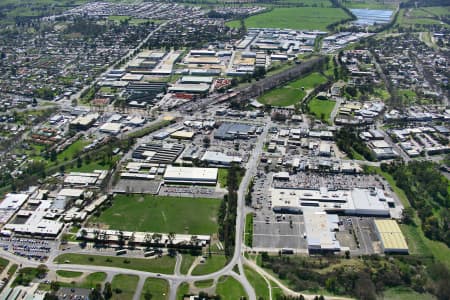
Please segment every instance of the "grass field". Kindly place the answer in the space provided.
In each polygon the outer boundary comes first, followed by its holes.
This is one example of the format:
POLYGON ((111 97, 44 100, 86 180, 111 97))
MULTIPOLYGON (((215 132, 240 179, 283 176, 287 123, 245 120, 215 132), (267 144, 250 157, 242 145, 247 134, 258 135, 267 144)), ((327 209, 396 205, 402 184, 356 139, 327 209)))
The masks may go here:
POLYGON ((88 145, 90 141, 82 139, 79 139, 73 143, 63 151, 57 155, 57 159, 58 161, 71 160, 75 158, 78 154, 82 152, 83 148, 88 145))
POLYGON ((378 9, 393 9, 396 7, 395 3, 384 3, 388 1, 367 0, 362 1, 356 0, 348 0, 343 2, 343 5, 349 8, 357 8, 378 9))
POLYGON ((114 198, 113 205, 102 213, 100 217, 95 217, 90 219, 90 223, 101 223, 106 225, 113 229, 117 229, 133 231, 146 231, 166 233, 172 232, 179 233, 202 234, 211 234, 217 232, 218 226, 216 222, 217 213, 220 203, 219 199, 199 198, 170 197, 146 195, 145 196, 137 195, 128 196, 124 195, 119 195, 114 198))
POLYGON ((407 288, 390 288, 383 292, 383 296, 379 299, 394 300, 406 300, 415 299, 428 300, 432 300, 436 299, 436 297, 430 294, 426 293, 421 294, 407 288))
POLYGON ((113 295, 111 299, 116 300, 123 300, 132 299, 134 295, 139 279, 139 277, 135 275, 117 274, 113 279, 111 283, 112 291, 113 291, 113 295))
POLYGON ((288 106, 296 104, 304 98, 307 90, 313 89, 322 83, 326 82, 326 78, 322 75, 316 72, 304 77, 298 79, 287 84, 283 86, 269 91, 264 94, 258 98, 259 103, 267 104, 275 106, 288 106))
POLYGON ((0 272, 4 270, 9 263, 9 260, 5 259, 0 257, 0 272))
POLYGON ((203 280, 194 282, 194 285, 198 288, 208 288, 212 286, 214 282, 214 280, 213 279, 209 279, 207 280, 203 280))
POLYGON ((234 300, 239 299, 242 297, 247 297, 246 293, 242 286, 237 280, 232 277, 227 276, 223 276, 219 278, 218 283, 216 289, 216 295, 220 295, 222 300, 234 300))
POLYGON ((336 103, 335 101, 327 100, 323 100, 313 99, 308 103, 309 111, 309 112, 313 114, 317 117, 315 118, 321 119, 329 123, 330 121, 330 115, 336 103))
MULTIPOLYGON (((271 11, 264 13, 255 15, 245 19, 245 24, 247 28, 257 27, 258 28, 281 28, 317 30, 326 30, 327 26, 338 21, 349 18, 343 9, 333 8, 309 7, 293 7, 291 8, 275 8, 271 11)), ((241 23, 234 21, 227 23, 228 26, 233 27, 239 27, 241 23)))
POLYGON ((228 169, 224 168, 219 168, 218 171, 218 181, 221 188, 225 188, 227 185, 228 169))
POLYGON ((59 276, 67 278, 74 278, 79 277, 84 273, 80 272, 64 270, 57 270, 56 273, 59 276))
POLYGON ((440 14, 445 14, 446 9, 448 15, 448 8, 442 7, 435 7, 431 8, 425 7, 427 8, 402 9, 400 10, 396 23, 401 26, 429 25, 443 25, 449 29, 450 25, 446 24, 442 22, 438 19, 440 14))
POLYGON ((244 266, 244 271, 247 278, 250 283, 253 287, 257 295, 260 296, 265 299, 269 299, 270 298, 269 294, 270 292, 267 284, 263 277, 255 271, 249 267, 248 266, 244 266))
POLYGON ((151 299, 154 300, 165 300, 169 299, 169 285, 167 281, 163 279, 153 278, 147 278, 144 284, 144 285, 140 298, 141 300, 145 300, 145 294, 147 293, 151 295, 151 299))
POLYGON ((183 297, 184 295, 189 293, 189 285, 185 282, 183 282, 178 288, 176 298, 176 300, 183 300, 183 297))
POLYGON ((129 258, 119 257, 114 257, 95 255, 73 254, 62 254, 55 258, 54 263, 63 264, 67 261, 72 264, 89 265, 106 266, 150 272, 168 274, 172 274, 175 266, 175 259, 168 256, 163 256, 162 258, 152 259, 129 258))
POLYGON ((187 274, 189 270, 189 269, 196 258, 197 257, 189 254, 184 254, 182 257, 182 261, 180 269, 181 274, 187 274))
POLYGON ((226 263, 226 259, 224 255, 211 255, 213 256, 207 258, 203 264, 200 264, 195 267, 192 272, 192 275, 204 275, 216 272, 217 271, 224 267, 226 263))

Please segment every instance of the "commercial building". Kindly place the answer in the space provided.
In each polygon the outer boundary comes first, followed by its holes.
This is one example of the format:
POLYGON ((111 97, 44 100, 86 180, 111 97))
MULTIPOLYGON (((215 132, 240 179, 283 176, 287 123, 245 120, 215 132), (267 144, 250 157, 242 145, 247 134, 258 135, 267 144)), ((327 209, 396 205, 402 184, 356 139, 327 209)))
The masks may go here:
POLYGON ((4 224, 8 222, 9 220, 14 214, 24 203, 29 197, 29 195, 27 194, 18 194, 8 193, 1 203, 0 204, 0 224, 4 224))
POLYGON ((205 83, 201 83, 199 84, 176 84, 168 88, 168 91, 174 93, 181 93, 185 92, 187 93, 204 94, 208 92, 210 88, 210 85, 205 83))
POLYGON ((374 220, 376 231, 381 243, 382 248, 385 253, 399 253, 408 254, 409 251, 408 246, 398 224, 395 220, 374 220))
POLYGON ((100 132, 101 132, 109 134, 116 135, 121 132, 122 124, 120 123, 115 123, 109 122, 104 124, 99 128, 100 132))
POLYGON ((323 252, 329 252, 340 251, 340 243, 336 238, 335 233, 338 229, 338 216, 321 211, 317 211, 313 209, 308 209, 303 212, 304 217, 305 231, 308 246, 308 250, 310 253, 323 252))
POLYGON ((207 168, 185 167, 179 167, 167 166, 164 176, 164 181, 167 183, 198 184, 207 185, 214 185, 217 183, 218 169, 216 168, 207 168))

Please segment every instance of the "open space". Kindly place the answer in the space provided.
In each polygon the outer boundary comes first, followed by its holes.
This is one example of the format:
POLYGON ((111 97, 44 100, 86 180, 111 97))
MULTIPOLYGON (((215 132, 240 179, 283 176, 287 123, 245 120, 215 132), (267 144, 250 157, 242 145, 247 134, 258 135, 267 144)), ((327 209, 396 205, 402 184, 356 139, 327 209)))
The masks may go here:
POLYGON ((119 274, 114 277, 111 283, 113 294, 113 295, 111 299, 117 300, 121 300, 132 299, 138 283, 139 277, 134 275, 119 274))
POLYGON ((276 106, 288 106, 293 105, 301 101, 306 95, 306 91, 313 89, 322 83, 326 82, 326 78, 322 75, 316 72, 288 83, 282 87, 271 90, 267 92, 257 99, 261 103, 276 106))
POLYGON ((255 293, 259 296, 263 297, 265 299, 270 299, 269 292, 270 294, 269 289, 267 284, 263 277, 255 271, 249 267, 248 266, 244 266, 244 271, 246 276, 248 280, 255 290, 255 293))
POLYGON ((219 278, 218 283, 216 289, 216 294, 221 296, 221 299, 227 300, 227 299, 231 300, 240 299, 241 297, 245 297, 247 296, 242 286, 237 280, 232 277, 227 276, 223 276, 219 278))
POLYGON ((144 284, 143 290, 140 299, 142 300, 149 299, 145 297, 147 296, 145 295, 151 295, 151 299, 154 300, 167 300, 169 295, 169 286, 167 281, 163 279, 151 278, 147 278, 144 284))
MULTIPOLYGON (((317 30, 326 30, 326 26, 351 17, 346 14, 344 10, 337 8, 304 7, 303 7, 294 7, 290 8, 275 8, 268 12, 252 16, 244 20, 247 28, 287 28, 294 29, 317 30)), ((240 22, 231 22, 227 25, 234 27, 238 27, 240 22)))
POLYGON ((309 112, 313 114, 319 119, 329 122, 330 115, 336 103, 335 101, 327 100, 312 99, 308 104, 309 112))
POLYGON ((95 217, 90 219, 90 223, 99 223, 109 228, 132 231, 144 231, 166 233, 173 232, 178 233, 201 234, 211 234, 217 232, 216 216, 220 203, 219 199, 197 198, 169 197, 146 195, 135 195, 129 196, 123 195, 119 195, 114 198, 113 205, 102 213, 100 217, 95 217))
POLYGON ((225 266, 226 262, 226 259, 224 255, 211 255, 213 256, 207 258, 204 263, 202 263, 198 265, 193 269, 192 274, 193 275, 203 275, 213 273, 221 269, 225 266))
POLYGON ((73 271, 61 270, 57 270, 56 273, 59 276, 69 278, 74 278, 79 277, 84 273, 80 272, 73 271))
POLYGON ((164 256, 160 258, 150 259, 129 258, 121 257, 112 257, 96 255, 72 254, 62 254, 55 258, 54 262, 60 264, 68 263, 70 264, 89 265, 106 266, 150 272, 169 274, 172 274, 175 266, 175 259, 168 256, 164 256))

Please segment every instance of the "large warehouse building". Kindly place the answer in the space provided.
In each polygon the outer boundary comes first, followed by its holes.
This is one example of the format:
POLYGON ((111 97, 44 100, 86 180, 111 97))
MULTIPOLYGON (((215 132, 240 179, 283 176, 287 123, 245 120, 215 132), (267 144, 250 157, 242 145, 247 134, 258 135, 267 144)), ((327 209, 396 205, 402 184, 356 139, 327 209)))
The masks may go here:
POLYGON ((365 189, 359 188, 355 188, 351 190, 331 190, 324 187, 317 189, 307 189, 271 188, 271 198, 274 212, 301 213, 306 208, 314 207, 330 213, 338 213, 350 215, 381 216, 390 217, 390 212, 389 205, 393 206, 395 201, 391 198, 386 196, 382 190, 375 188, 365 189))
POLYGON ((207 168, 185 167, 179 167, 167 166, 164 176, 164 181, 167 183, 193 184, 210 185, 215 185, 217 182, 218 168, 207 168))
POLYGON ((404 237, 403 233, 402 233, 398 224, 395 220, 374 220, 375 225, 377 234, 381 242, 382 249, 386 253, 400 253, 407 254, 409 253, 408 246, 404 237))
POLYGON ((335 232, 338 228, 338 224, 339 220, 337 215, 332 214, 328 214, 323 211, 317 211, 313 209, 307 209, 303 212, 304 214, 304 222, 305 226, 308 249, 309 253, 326 252, 331 252, 340 251, 341 247, 339 241, 336 239, 335 232))

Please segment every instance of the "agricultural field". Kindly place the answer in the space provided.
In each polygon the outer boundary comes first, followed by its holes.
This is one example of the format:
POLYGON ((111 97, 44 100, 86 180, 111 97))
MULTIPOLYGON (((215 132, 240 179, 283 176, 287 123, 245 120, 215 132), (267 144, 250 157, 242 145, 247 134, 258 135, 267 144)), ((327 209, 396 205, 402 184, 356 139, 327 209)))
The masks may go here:
POLYGON ((211 234, 217 232, 218 226, 216 220, 217 213, 220 205, 220 199, 200 198, 170 197, 147 195, 135 195, 129 196, 123 195, 119 195, 114 198, 112 206, 103 211, 100 217, 94 217, 89 220, 90 223, 99 223, 108 228, 122 230, 168 233, 170 232, 196 234, 211 234))
POLYGON ((143 300, 148 299, 150 298, 146 298, 146 295, 151 295, 150 299, 155 300, 165 300, 169 299, 169 286, 167 281, 163 279, 153 278, 147 278, 144 284, 140 299, 143 300))
POLYGON ((95 255, 73 254, 62 254, 55 258, 54 263, 63 264, 67 262, 72 264, 105 266, 136 270, 157 273, 172 274, 175 266, 175 259, 168 256, 164 256, 160 258, 150 259, 133 258, 113 257, 95 255))
MULTIPOLYGON (((257 27, 262 28, 283 28, 313 30, 326 30, 328 25, 332 24, 339 21, 344 20, 350 17, 344 10, 338 8, 304 7, 294 7, 290 8, 275 8, 271 11, 249 17, 245 19, 245 24, 247 28, 257 27)), ((226 24, 231 27, 239 27, 240 25, 239 21, 233 21, 226 24)))
POLYGON ((349 8, 354 8, 375 9, 395 9, 397 4, 393 3, 386 3, 389 1, 377 0, 366 0, 362 1, 356 0, 345 0, 341 3, 345 6, 349 8))
POLYGON ((450 25, 446 24, 439 20, 439 16, 445 15, 450 13, 448 7, 423 7, 425 8, 411 9, 401 9, 398 16, 397 20, 396 25, 409 27, 409 26, 432 25, 444 25, 448 28, 450 25))
POLYGON ((308 104, 309 112, 315 115, 316 117, 317 118, 327 122, 331 121, 330 120, 330 115, 336 103, 335 101, 327 100, 320 100, 315 98, 311 100, 308 104))
POLYGON ((306 95, 306 91, 313 89, 320 84, 325 83, 327 79, 319 73, 315 72, 307 76, 288 83, 282 87, 276 88, 267 92, 257 99, 261 103, 270 105, 275 106, 288 106, 293 105, 301 101, 306 95))

